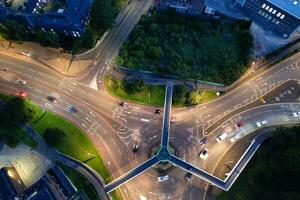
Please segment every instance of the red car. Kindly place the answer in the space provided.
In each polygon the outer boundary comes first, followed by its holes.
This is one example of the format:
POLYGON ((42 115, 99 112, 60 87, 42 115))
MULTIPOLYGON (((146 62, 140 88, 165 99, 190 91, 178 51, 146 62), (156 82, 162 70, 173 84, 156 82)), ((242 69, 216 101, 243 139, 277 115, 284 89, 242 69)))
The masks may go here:
POLYGON ((28 95, 23 91, 18 91, 16 94, 17 96, 22 97, 26 97, 28 95))
POLYGON ((245 120, 241 120, 237 123, 236 127, 239 128, 243 126, 245 122, 243 121, 245 120))

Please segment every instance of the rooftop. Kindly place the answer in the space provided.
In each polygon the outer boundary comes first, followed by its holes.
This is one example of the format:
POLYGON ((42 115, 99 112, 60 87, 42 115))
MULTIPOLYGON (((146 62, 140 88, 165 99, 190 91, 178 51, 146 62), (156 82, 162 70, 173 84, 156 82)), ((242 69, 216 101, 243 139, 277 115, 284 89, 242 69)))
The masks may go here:
POLYGON ((276 6, 280 8, 286 12, 300 20, 300 0, 267 0, 267 1, 276 6))

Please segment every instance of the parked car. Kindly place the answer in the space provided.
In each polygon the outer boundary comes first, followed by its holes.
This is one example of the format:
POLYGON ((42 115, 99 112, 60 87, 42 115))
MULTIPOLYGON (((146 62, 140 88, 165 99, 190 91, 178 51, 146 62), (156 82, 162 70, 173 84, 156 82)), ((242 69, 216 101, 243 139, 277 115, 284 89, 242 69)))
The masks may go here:
POLYGON ((22 79, 17 79, 17 81, 15 82, 22 84, 22 85, 26 85, 27 83, 27 81, 22 79))
POLYGON ((57 103, 58 101, 55 97, 51 96, 49 96, 48 95, 47 100, 53 103, 57 103))
POLYGON ((208 142, 206 137, 202 138, 199 142, 200 146, 202 146, 206 144, 208 143, 206 142, 208 142))
POLYGON ((221 134, 216 137, 216 141, 219 143, 220 143, 228 136, 227 133, 223 133, 221 134))
POLYGON ((16 94, 17 96, 22 97, 26 97, 27 95, 27 93, 23 91, 18 91, 16 94))
POLYGON ((168 180, 169 178, 169 176, 167 175, 163 176, 158 177, 158 182, 163 182, 168 180))
POLYGON ((256 122, 256 126, 259 127, 261 127, 268 124, 269 122, 266 120, 262 120, 264 121, 260 121, 256 122))
POLYGON ((206 149, 202 149, 204 150, 200 151, 199 156, 199 158, 203 159, 201 160, 206 160, 208 156, 208 150, 206 149))
POLYGON ((293 117, 299 117, 300 116, 300 112, 294 112, 292 113, 293 117))
POLYGON ((73 113, 77 112, 77 109, 73 106, 69 106, 69 104, 66 108, 69 112, 73 113))
POLYGON ((187 182, 191 181, 192 177, 192 174, 189 172, 187 172, 184 177, 184 180, 187 182))
POLYGON ((133 147, 132 151, 133 151, 134 154, 137 153, 138 149, 139 149, 139 145, 138 144, 134 144, 133 147))
POLYGON ((157 114, 161 114, 161 110, 159 109, 155 109, 154 113, 157 114))
POLYGON ((236 125, 237 128, 239 128, 243 126, 244 126, 245 123, 244 120, 240 120, 236 125))

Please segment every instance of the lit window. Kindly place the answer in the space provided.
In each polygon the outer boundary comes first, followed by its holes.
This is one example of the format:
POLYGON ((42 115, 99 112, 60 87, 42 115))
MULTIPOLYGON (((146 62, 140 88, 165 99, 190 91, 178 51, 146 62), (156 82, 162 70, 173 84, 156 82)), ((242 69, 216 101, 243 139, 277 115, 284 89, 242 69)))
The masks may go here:
POLYGON ((282 12, 278 12, 276 16, 279 17, 280 17, 281 13, 282 12))
POLYGON ((259 9, 258 14, 261 14, 263 12, 260 10, 259 9))
POLYGON ((265 18, 268 18, 269 15, 267 14, 266 13, 265 18))
POLYGON ((265 16, 265 13, 263 11, 262 16, 265 16))
POLYGON ((282 19, 286 16, 284 15, 285 14, 281 15, 280 19, 282 19))
POLYGON ((271 8, 267 11, 272 12, 273 10, 273 8, 271 8))
POLYGON ((277 25, 281 22, 278 21, 277 20, 275 24, 277 25))
POLYGON ((267 10, 271 7, 268 6, 267 5, 265 9, 267 10))
POLYGON ((276 14, 276 10, 273 10, 272 14, 276 14))
POLYGON ((269 15, 268 20, 271 20, 273 18, 270 16, 269 15))
POLYGON ((275 23, 276 21, 277 20, 273 18, 272 22, 275 23))
POLYGON ((265 3, 260 7, 265 8, 266 6, 266 4, 265 3))

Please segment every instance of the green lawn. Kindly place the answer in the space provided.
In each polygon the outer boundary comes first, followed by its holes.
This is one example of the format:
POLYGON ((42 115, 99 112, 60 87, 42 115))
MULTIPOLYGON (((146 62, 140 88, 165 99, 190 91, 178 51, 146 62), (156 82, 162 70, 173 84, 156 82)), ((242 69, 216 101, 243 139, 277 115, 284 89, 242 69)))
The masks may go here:
MULTIPOLYGON (((72 124, 72 123, 53 113, 45 111, 45 113, 38 112, 39 116, 37 115, 30 123, 35 130, 43 136, 44 131, 48 128, 52 128, 56 127, 65 132, 66 136, 62 140, 62 141, 55 146, 58 150, 89 165, 99 173, 107 183, 111 180, 107 169, 103 161, 100 156, 97 152, 93 144, 87 136, 76 126, 72 124)), ((40 108, 37 108, 38 111, 40 108)))
MULTIPOLYGON (((43 136, 46 129, 51 128, 57 128, 61 130, 65 133, 65 137, 54 147, 60 151, 74 158, 83 162, 91 167, 100 174, 105 181, 107 183, 111 181, 110 175, 104 163, 91 140, 87 137, 85 133, 81 131, 78 127, 67 120, 51 112, 45 111, 35 104, 34 104, 29 100, 25 100, 25 106, 34 106, 35 113, 29 123, 37 132, 43 136)), ((18 141, 26 141, 27 142, 26 134, 21 129, 19 133, 23 135, 17 137, 18 141)), ((7 102, 14 97, 0 93, 0 96, 3 101, 7 102)), ((112 194, 116 199, 120 199, 117 194, 113 192, 112 194)))
POLYGON ((108 76, 105 76, 104 82, 107 89, 112 95, 128 101, 136 102, 142 104, 159 106, 163 106, 164 102, 165 88, 165 86, 157 85, 146 85, 144 90, 141 92, 137 93, 129 94, 123 90, 121 86, 120 88, 120 82, 122 81, 112 79, 108 76))

